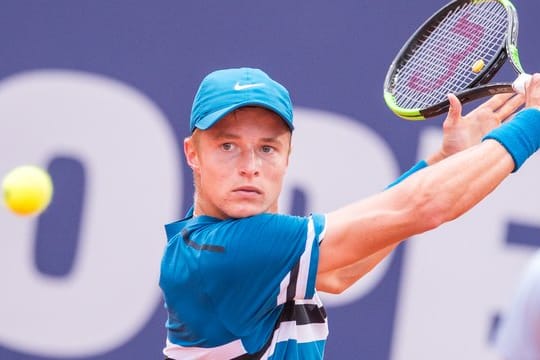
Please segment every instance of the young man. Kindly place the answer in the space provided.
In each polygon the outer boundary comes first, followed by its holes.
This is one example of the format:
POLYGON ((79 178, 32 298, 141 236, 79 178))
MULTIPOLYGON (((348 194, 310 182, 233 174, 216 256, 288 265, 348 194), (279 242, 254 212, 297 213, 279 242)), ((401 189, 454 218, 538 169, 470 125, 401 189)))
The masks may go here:
MULTIPOLYGON (((166 226, 168 241, 162 261, 160 283, 168 312, 166 358, 174 359, 322 359, 328 331, 326 315, 316 290, 340 293, 367 272, 403 240, 460 216, 486 196, 540 146, 540 111, 536 109, 523 110, 510 122, 497 126, 523 104, 524 96, 497 95, 467 117, 461 118, 461 106, 456 97, 450 96, 452 108, 444 125, 443 145, 440 152, 415 166, 386 191, 332 212, 301 217, 279 214, 278 200, 289 161, 293 123, 292 105, 287 90, 259 69, 242 68, 214 71, 202 81, 194 101, 190 124, 192 135, 184 141, 186 161, 193 171, 195 190, 194 205, 184 219, 166 226)), ((540 106, 540 75, 534 75, 530 83, 526 99, 528 108, 540 106)))

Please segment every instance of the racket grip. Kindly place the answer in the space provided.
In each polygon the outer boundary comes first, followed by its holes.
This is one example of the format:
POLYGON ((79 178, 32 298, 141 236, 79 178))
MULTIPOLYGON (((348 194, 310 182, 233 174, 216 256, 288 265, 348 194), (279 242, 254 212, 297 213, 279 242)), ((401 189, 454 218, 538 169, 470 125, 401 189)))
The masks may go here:
POLYGON ((525 89, 527 84, 531 78, 531 74, 521 73, 516 79, 513 83, 512 86, 515 92, 522 94, 524 94, 525 93, 525 89))

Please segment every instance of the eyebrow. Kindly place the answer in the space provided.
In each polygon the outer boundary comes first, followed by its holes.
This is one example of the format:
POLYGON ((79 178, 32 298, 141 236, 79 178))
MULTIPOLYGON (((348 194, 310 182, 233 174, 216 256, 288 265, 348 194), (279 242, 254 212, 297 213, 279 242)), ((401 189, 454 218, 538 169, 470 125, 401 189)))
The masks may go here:
MULTIPOLYGON (((232 133, 222 132, 218 132, 214 138, 218 140, 223 139, 239 139, 240 137, 241 136, 232 133)), ((278 144, 281 143, 278 139, 278 136, 274 136, 276 137, 267 137, 259 139, 263 142, 274 143, 278 144)))

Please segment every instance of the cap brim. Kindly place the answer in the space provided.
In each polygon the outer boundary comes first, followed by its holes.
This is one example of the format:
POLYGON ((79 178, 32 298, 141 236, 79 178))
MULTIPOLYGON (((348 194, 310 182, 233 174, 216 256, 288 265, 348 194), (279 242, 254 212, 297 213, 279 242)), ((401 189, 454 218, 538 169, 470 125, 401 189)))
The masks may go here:
POLYGON ((292 122, 287 119, 287 116, 277 109, 266 104, 254 102, 247 102, 233 105, 209 114, 202 119, 198 121, 195 127, 202 130, 206 130, 212 126, 228 114, 233 111, 239 108, 249 106, 255 106, 264 108, 269 110, 279 115, 282 119, 292 131, 294 128, 292 122))
POLYGON ((202 130, 206 130, 212 126, 222 118, 231 112, 238 108, 238 106, 237 105, 233 105, 207 115, 199 121, 197 123, 194 127, 202 130))

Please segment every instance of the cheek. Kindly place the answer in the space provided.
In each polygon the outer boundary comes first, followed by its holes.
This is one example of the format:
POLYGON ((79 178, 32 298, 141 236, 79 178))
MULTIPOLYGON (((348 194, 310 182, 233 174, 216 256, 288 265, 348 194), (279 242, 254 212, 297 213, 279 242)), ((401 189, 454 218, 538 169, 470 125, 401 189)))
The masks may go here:
POLYGON ((205 158, 200 164, 200 173, 201 181, 204 185, 209 186, 215 190, 212 191, 219 191, 223 186, 227 184, 227 180, 231 178, 234 174, 234 170, 230 163, 224 160, 226 159, 221 159, 214 157, 212 158, 205 158))
POLYGON ((280 185, 283 181, 288 165, 287 161, 281 161, 275 163, 270 167, 269 172, 269 176, 276 185, 280 185))

